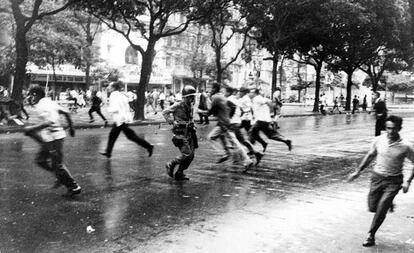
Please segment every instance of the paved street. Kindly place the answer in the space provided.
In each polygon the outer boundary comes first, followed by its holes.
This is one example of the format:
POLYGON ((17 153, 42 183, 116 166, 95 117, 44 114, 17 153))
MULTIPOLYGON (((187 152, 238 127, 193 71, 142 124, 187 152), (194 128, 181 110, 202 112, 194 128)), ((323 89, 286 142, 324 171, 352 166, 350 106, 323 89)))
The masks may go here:
MULTIPOLYGON (((133 127, 155 146, 153 157, 148 158, 146 150, 137 146, 121 135, 115 146, 112 160, 106 160, 97 153, 105 147, 109 129, 100 128, 79 130, 75 138, 67 137, 64 148, 67 152, 64 161, 85 191, 78 197, 71 199, 63 198, 64 189, 49 190, 54 180, 52 176, 38 168, 34 163, 37 144, 18 133, 1 135, 0 154, 2 161, 0 169, 0 252, 197 252, 407 252, 414 252, 414 188, 407 194, 397 195, 395 213, 389 215, 377 235, 377 246, 366 250, 361 245, 373 215, 367 212, 366 199, 369 184, 369 172, 353 183, 345 183, 345 178, 357 165, 369 147, 374 134, 374 118, 369 114, 342 115, 283 118, 280 123, 282 133, 293 140, 293 149, 290 153, 284 144, 269 141, 269 146, 260 165, 244 174, 241 168, 230 164, 214 164, 220 154, 212 150, 205 138, 211 127, 199 126, 200 147, 196 152, 196 158, 187 173, 191 180, 187 182, 174 182, 165 174, 164 163, 179 153, 170 141, 171 133, 167 124, 133 127), (87 226, 91 226, 95 231, 87 233, 87 226)), ((404 118, 402 135, 414 143, 414 113, 400 113, 404 118)))

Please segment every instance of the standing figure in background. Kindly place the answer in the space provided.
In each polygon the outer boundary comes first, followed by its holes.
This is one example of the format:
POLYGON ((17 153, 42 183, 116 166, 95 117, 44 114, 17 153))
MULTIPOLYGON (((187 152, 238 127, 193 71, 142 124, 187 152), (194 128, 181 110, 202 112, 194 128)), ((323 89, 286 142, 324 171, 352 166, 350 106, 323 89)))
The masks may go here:
POLYGON ((183 89, 182 93, 183 95, 183 100, 174 104, 166 109, 162 112, 163 116, 169 124, 173 125, 172 131, 174 135, 172 139, 173 144, 181 151, 181 155, 166 164, 167 175, 179 181, 190 179, 183 173, 190 165, 194 158, 195 149, 198 148, 198 143, 193 118, 193 108, 195 100, 196 91, 192 85, 186 85, 183 89), (174 175, 174 169, 178 164, 178 168, 174 175))
MULTIPOLYGON (((204 111, 208 110, 208 107, 207 102, 208 98, 206 92, 202 89, 201 88, 200 92, 198 109, 204 111)), ((209 124, 209 120, 208 115, 207 115, 204 113, 199 113, 198 112, 200 121, 199 122, 200 124, 204 124, 208 125, 209 124)))
POLYGON ((381 94, 377 91, 373 93, 374 101, 373 109, 375 112, 376 121, 375 128, 375 136, 377 136, 381 135, 381 131, 386 129, 385 128, 385 121, 387 117, 387 109, 385 101, 381 99, 380 95, 381 94))
POLYGON ((356 112, 354 111, 359 111, 358 106, 359 108, 359 100, 356 95, 355 95, 352 101, 353 106, 352 113, 353 114, 356 112))
POLYGON ((362 108, 364 112, 366 111, 367 107, 367 95, 365 95, 363 99, 362 108))

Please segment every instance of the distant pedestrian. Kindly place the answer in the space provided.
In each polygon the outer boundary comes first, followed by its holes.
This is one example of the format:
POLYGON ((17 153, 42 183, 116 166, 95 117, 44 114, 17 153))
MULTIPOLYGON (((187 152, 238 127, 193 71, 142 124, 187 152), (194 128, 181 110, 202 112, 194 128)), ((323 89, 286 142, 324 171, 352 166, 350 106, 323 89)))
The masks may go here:
POLYGON ((359 104, 359 100, 356 95, 355 95, 352 101, 353 106, 352 113, 353 114, 356 112, 354 111, 358 111, 359 104))
POLYGON ((375 127, 375 136, 377 136, 381 135, 381 131, 386 129, 385 128, 385 121, 387 117, 387 109, 385 101, 381 99, 380 95, 381 94, 377 91, 373 93, 374 99, 373 111, 375 111, 376 122, 375 127))
POLYGON ((94 118, 92 114, 94 112, 95 112, 101 117, 105 124, 105 128, 107 126, 108 122, 104 116, 101 112, 101 108, 102 100, 97 96, 97 92, 95 91, 93 91, 91 97, 91 107, 89 111, 88 112, 90 119, 90 123, 92 123, 94 122, 94 118))
POLYGON ((131 109, 131 110, 135 112, 135 106, 137 95, 136 97, 136 93, 135 89, 134 91, 129 90, 126 94, 128 98, 128 102, 131 109))
POLYGON ((169 124, 173 125, 172 131, 174 135, 172 141, 174 145, 180 150, 182 154, 166 164, 167 175, 179 181, 190 179, 183 173, 190 165, 194 158, 195 149, 198 148, 198 143, 193 118, 193 108, 195 100, 196 90, 190 85, 186 85, 183 89, 182 93, 183 95, 183 100, 174 104, 166 109, 162 112, 163 116, 169 124), (174 170, 177 165, 179 166, 174 175, 174 170))
POLYGON ((122 86, 122 82, 118 81, 116 82, 112 82, 109 87, 109 92, 111 93, 109 99, 109 105, 107 109, 112 115, 114 123, 110 132, 107 145, 105 152, 99 153, 108 158, 111 158, 112 152, 113 147, 121 131, 125 134, 128 139, 145 148, 148 152, 148 156, 152 156, 154 146, 149 143, 144 139, 137 136, 136 133, 127 125, 132 122, 132 117, 129 106, 127 97, 119 91, 121 86, 122 86))
POLYGON ((175 100, 176 102, 175 97, 174 95, 171 91, 167 99, 170 107, 172 105, 175 103, 175 100))
POLYGON ((327 115, 325 108, 326 104, 326 97, 324 93, 320 95, 320 102, 319 100, 320 110, 321 114, 325 116, 327 115))
POLYGON ((163 110, 165 109, 165 104, 166 96, 164 92, 165 91, 161 91, 159 95, 159 103, 162 111, 163 110))
POLYGON ((375 213, 367 238, 362 245, 368 247, 375 245, 375 236, 377 231, 385 219, 387 212, 393 208, 393 200, 402 187, 404 194, 408 191, 411 183, 414 177, 414 168, 409 176, 404 182, 403 169, 404 159, 407 158, 414 164, 414 151, 411 143, 401 138, 399 132, 402 127, 402 118, 391 115, 386 120, 386 135, 382 135, 375 138, 371 148, 354 173, 349 176, 349 181, 356 179, 365 168, 376 158, 376 163, 373 170, 371 180, 370 191, 368 197, 368 203, 369 211, 375 213))
POLYGON ((332 113, 335 113, 337 111, 340 115, 341 113, 341 112, 339 108, 339 104, 338 97, 335 97, 334 101, 334 105, 332 109, 332 113))
POLYGON ((75 137, 75 132, 69 112, 48 97, 45 97, 45 92, 43 88, 37 86, 30 89, 29 94, 31 96, 30 103, 35 106, 35 109, 39 116, 39 124, 25 128, 25 134, 35 140, 40 144, 41 148, 36 157, 36 162, 39 166, 48 171, 54 173, 57 180, 56 181, 52 188, 57 188, 62 185, 66 186, 69 195, 79 194, 81 192, 81 188, 75 181, 66 167, 63 163, 63 142, 66 135, 65 131, 60 122, 60 115, 64 115, 69 127, 69 132, 72 137, 75 137))
POLYGON ((362 108, 364 112, 366 111, 367 107, 367 95, 365 95, 363 99, 362 108))
MULTIPOLYGON (((207 94, 202 88, 200 91, 199 99, 199 103, 198 108, 201 112, 204 111, 208 110, 208 105, 207 101, 209 98, 208 99, 207 94)), ((208 115, 207 115, 204 113, 198 113, 199 115, 199 123, 208 125, 209 124, 209 120, 208 115)))

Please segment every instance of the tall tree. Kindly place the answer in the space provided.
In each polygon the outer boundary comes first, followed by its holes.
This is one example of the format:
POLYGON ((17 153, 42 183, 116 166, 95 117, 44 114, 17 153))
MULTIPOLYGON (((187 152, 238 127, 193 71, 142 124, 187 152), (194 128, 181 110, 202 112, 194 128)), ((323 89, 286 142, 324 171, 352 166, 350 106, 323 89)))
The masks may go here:
POLYGON ((332 39, 333 30, 331 28, 331 24, 326 17, 327 14, 330 10, 329 0, 319 0, 317 1, 312 1, 312 5, 307 7, 308 12, 304 13, 301 25, 297 27, 297 32, 292 46, 295 50, 295 54, 288 57, 300 63, 311 65, 315 70, 315 89, 313 109, 314 113, 319 111, 319 102, 321 82, 321 74, 324 63, 330 54, 329 50, 332 39))
POLYGON ((376 92, 380 80, 385 71, 392 72, 397 72, 408 68, 412 61, 413 55, 412 51, 413 46, 410 42, 410 21, 409 17, 408 4, 397 0, 378 0, 369 8, 376 14, 372 18, 371 24, 373 34, 372 35, 372 44, 376 43, 377 47, 370 58, 359 67, 363 71, 370 77, 372 90, 376 92))
POLYGON ((86 87, 89 88, 91 84, 91 79, 90 74, 92 65, 98 61, 96 56, 97 56, 96 49, 93 45, 94 39, 95 41, 96 34, 100 31, 102 22, 91 14, 80 10, 74 10, 73 13, 74 21, 81 29, 83 36, 85 42, 82 48, 82 53, 83 63, 85 71, 85 77, 86 87))
POLYGON ((8 0, 7 5, 2 9, 10 10, 13 16, 15 25, 15 36, 16 58, 13 88, 12 93, 12 98, 17 101, 22 101, 22 89, 26 73, 26 64, 27 66, 29 52, 27 38, 27 34, 35 23, 45 17, 53 15, 67 9, 70 5, 74 4, 76 0, 8 0))
POLYGON ((122 35, 130 44, 132 48, 138 51, 142 57, 142 62, 140 74, 140 80, 137 89, 137 93, 136 108, 134 118, 140 120, 145 118, 144 112, 145 94, 151 75, 153 62, 156 52, 155 47, 158 41, 163 38, 180 34, 186 30, 191 22, 200 18, 196 10, 202 7, 208 8, 210 1, 192 0, 183 0, 179 1, 173 0, 147 0, 143 1, 133 0, 120 1, 114 0, 103 1, 87 0, 83 1, 88 10, 97 17, 110 28, 122 35), (140 38, 144 39, 147 43, 139 43, 140 38))
POLYGON ((254 39, 256 39, 261 47, 266 48, 272 56, 270 59, 264 59, 273 61, 271 92, 273 96, 277 83, 277 70, 279 59, 288 54, 292 53, 292 49, 291 46, 298 28, 302 21, 302 17, 308 12, 307 7, 312 1, 300 0, 293 0, 289 1, 283 0, 246 0, 240 2, 242 12, 247 14, 247 20, 248 24, 253 26, 252 34, 254 39))
POLYGON ((216 5, 213 12, 200 21, 200 23, 209 27, 211 34, 211 40, 210 44, 215 54, 215 65, 216 81, 221 83, 223 79, 223 73, 234 63, 235 63, 239 56, 245 48, 250 28, 246 23, 245 16, 239 11, 239 7, 237 1, 229 0, 220 0, 215 3, 216 5), (225 52, 229 53, 229 46, 232 41, 236 45, 231 48, 236 48, 234 55, 228 56, 226 57, 225 52))
POLYGON ((374 14, 371 9, 364 7, 364 1, 353 2, 346 0, 333 0, 330 2, 332 9, 327 15, 328 21, 332 23, 333 35, 330 46, 333 53, 329 56, 328 65, 330 69, 337 71, 343 71, 347 74, 346 99, 345 109, 350 111, 351 107, 352 89, 353 84, 352 79, 353 73, 363 64, 372 57, 378 46, 375 42, 373 36, 375 27, 371 26, 374 14))
POLYGON ((52 67, 53 75, 53 84, 51 88, 56 93, 56 84, 57 80, 56 73, 56 68, 62 64, 71 64, 76 67, 80 67, 82 59, 81 54, 81 49, 83 40, 76 25, 70 17, 71 12, 62 12, 53 16, 47 17, 35 24, 28 34, 28 41, 30 46, 29 51, 29 61, 40 67, 52 67))

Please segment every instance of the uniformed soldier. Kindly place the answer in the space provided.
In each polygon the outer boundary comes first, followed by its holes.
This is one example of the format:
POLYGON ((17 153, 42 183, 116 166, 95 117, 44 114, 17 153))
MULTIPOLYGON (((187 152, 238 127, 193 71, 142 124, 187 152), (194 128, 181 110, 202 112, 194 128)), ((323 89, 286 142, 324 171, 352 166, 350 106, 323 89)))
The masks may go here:
POLYGON ((186 85, 182 91, 182 101, 177 102, 164 110, 163 115, 167 122, 173 125, 172 131, 174 135, 172 139, 173 144, 180 149, 181 154, 171 161, 166 164, 167 174, 177 180, 189 180, 189 178, 184 175, 184 171, 188 168, 194 158, 194 151, 198 146, 197 138, 193 118, 193 109, 196 92, 195 88, 190 85, 186 85), (178 165, 178 168, 174 175, 175 165, 178 165))

